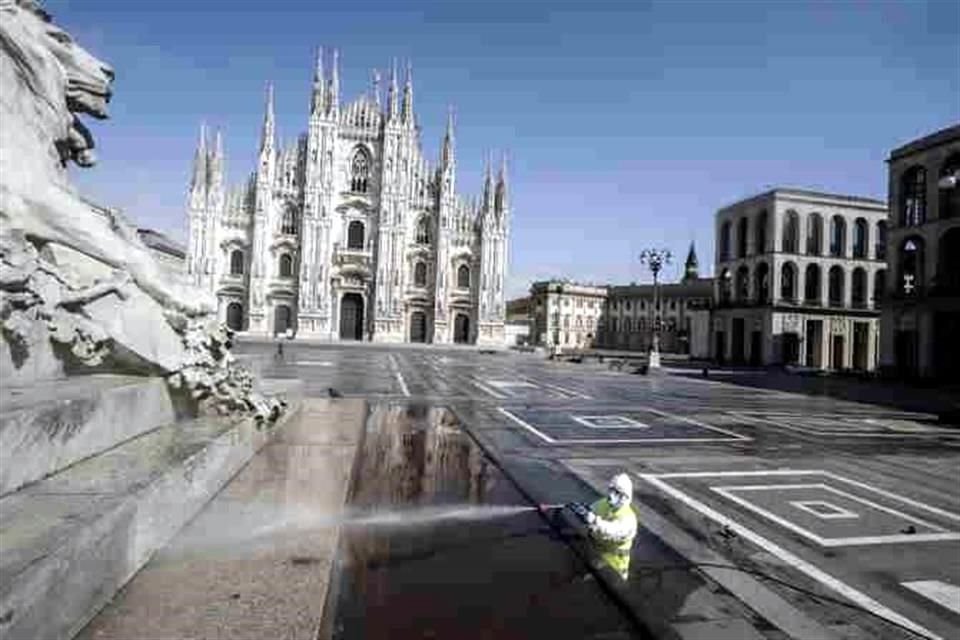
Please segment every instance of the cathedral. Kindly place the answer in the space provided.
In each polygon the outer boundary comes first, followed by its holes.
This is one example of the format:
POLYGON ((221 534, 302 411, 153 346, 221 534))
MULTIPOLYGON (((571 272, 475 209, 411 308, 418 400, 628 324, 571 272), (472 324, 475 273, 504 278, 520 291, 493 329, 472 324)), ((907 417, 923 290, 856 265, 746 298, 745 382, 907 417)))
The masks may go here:
POLYGON ((505 160, 496 175, 488 159, 480 197, 465 197, 457 193, 453 113, 449 114, 436 166, 424 158, 414 107, 411 69, 408 64, 402 90, 394 64, 384 105, 376 72, 371 91, 349 103, 341 103, 337 50, 326 62, 322 50, 317 55, 307 129, 294 143, 281 147, 277 142, 272 87, 268 87, 257 166, 244 185, 225 187, 223 142, 218 131, 211 143, 203 127, 196 152, 187 205, 189 228, 187 271, 191 282, 216 294, 221 318, 232 329, 254 335, 287 335, 319 339, 502 345, 504 340, 504 293, 510 211, 505 160))

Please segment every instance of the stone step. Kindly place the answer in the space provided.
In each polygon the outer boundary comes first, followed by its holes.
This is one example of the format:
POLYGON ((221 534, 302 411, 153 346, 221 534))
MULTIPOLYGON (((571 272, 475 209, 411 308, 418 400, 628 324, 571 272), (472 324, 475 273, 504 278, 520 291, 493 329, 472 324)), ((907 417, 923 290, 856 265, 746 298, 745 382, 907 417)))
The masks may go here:
POLYGON ((294 401, 280 423, 266 431, 257 431, 251 419, 198 418, 154 429, 4 497, 0 501, 0 640, 26 639, 67 640, 73 637, 119 589, 207 503, 281 427, 294 417, 300 406, 294 401))
POLYGON ((25 485, 43 478, 77 462, 165 424, 170 424, 190 415, 190 411, 178 404, 162 378, 115 375, 86 375, 51 381, 38 381, 26 387, 5 384, 0 392, 0 496, 6 495, 25 485))

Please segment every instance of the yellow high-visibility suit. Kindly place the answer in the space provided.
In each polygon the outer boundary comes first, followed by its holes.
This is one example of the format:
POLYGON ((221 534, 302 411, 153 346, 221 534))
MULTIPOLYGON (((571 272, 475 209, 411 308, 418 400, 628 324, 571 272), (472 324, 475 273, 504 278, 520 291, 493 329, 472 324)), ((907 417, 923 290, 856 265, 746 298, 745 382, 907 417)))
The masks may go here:
POLYGON ((606 497, 597 501, 591 505, 591 510, 597 517, 593 523, 588 525, 588 530, 591 538, 597 546, 601 559, 625 580, 628 578, 631 553, 634 538, 638 528, 637 516, 628 502, 615 510, 606 497))

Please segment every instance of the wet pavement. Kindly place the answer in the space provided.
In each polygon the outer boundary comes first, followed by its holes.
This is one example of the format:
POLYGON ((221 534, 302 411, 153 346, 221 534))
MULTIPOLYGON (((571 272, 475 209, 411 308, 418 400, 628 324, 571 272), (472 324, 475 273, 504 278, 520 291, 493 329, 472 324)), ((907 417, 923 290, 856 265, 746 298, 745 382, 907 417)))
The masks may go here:
POLYGON ((339 639, 368 638, 551 638, 631 637, 631 628, 597 586, 580 578, 585 572, 536 511, 489 515, 478 509, 477 517, 456 521, 416 521, 423 508, 448 505, 452 510, 468 505, 524 505, 528 504, 458 426, 458 419, 447 410, 419 404, 377 404, 371 410, 350 503, 354 509, 374 512, 379 509, 406 510, 412 521, 405 526, 346 527, 342 532, 338 592, 331 610, 331 637, 339 639))
MULTIPOLYGON (((303 378, 308 395, 362 397, 382 411, 397 411, 396 429, 367 426, 371 444, 364 446, 365 470, 357 475, 352 492, 354 504, 522 504, 523 500, 461 436, 428 426, 455 416, 538 502, 593 499, 610 473, 624 468, 634 477, 641 523, 629 582, 616 592, 659 637, 708 638, 953 638, 960 632, 960 551, 960 431, 937 424, 933 416, 831 398, 740 386, 678 374, 643 376, 612 372, 600 366, 554 363, 529 354, 486 354, 457 350, 287 344, 283 359, 275 359, 272 345, 246 343, 239 348, 259 360, 265 376, 303 378)), ((636 631, 604 590, 587 585, 553 586, 574 557, 566 545, 543 532, 535 514, 520 514, 496 522, 436 526, 420 530, 352 532, 344 539, 336 598, 328 598, 326 615, 337 637, 542 637, 544 628, 568 638, 636 631)))

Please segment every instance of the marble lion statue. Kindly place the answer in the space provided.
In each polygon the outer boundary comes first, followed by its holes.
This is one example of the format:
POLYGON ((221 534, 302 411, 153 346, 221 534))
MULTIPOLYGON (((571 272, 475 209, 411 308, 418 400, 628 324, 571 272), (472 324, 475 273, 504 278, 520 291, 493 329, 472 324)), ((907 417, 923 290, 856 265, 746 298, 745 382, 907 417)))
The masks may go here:
POLYGON ((0 233, 20 232, 35 245, 52 242, 67 246, 125 273, 144 291, 164 307, 189 315, 209 314, 215 309, 211 294, 169 280, 130 226, 116 214, 104 215, 82 200, 67 179, 66 167, 71 161, 84 168, 95 164, 94 141, 88 128, 80 121, 79 114, 105 119, 114 73, 110 67, 73 42, 69 35, 55 25, 36 0, 0 0, 0 203, 0 233))
POLYGON ((230 350, 233 335, 217 321, 213 295, 169 278, 128 223, 117 213, 96 209, 81 198, 69 182, 66 170, 70 162, 86 168, 95 163, 93 136, 78 116, 106 119, 114 73, 110 67, 73 42, 69 35, 55 25, 37 0, 0 0, 0 319, 0 327, 9 352, 25 363, 29 349, 46 339, 69 348, 73 358, 88 367, 104 366, 166 376, 169 383, 221 413, 252 413, 260 420, 273 421, 282 410, 283 402, 256 394, 251 374, 238 365, 230 350), (72 264, 60 264, 56 257, 60 247, 82 255, 106 275, 88 283, 77 277, 72 264))

